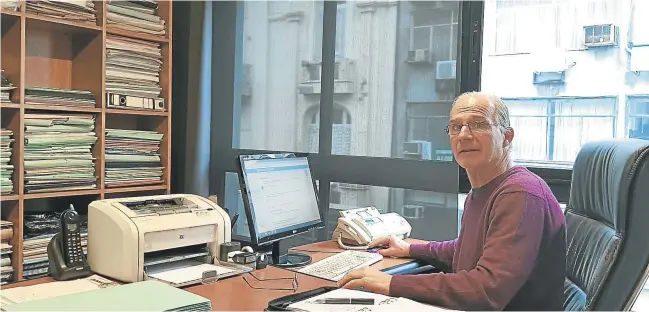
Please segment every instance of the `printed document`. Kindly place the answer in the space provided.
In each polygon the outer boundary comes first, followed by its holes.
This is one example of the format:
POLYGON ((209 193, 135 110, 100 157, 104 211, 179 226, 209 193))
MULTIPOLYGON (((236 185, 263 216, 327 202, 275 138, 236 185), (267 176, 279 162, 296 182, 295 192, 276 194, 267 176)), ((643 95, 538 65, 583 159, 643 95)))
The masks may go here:
POLYGON ((450 310, 434 306, 423 304, 409 299, 393 297, 362 291, 346 289, 338 289, 310 298, 300 302, 291 304, 288 306, 291 310, 296 311, 323 312, 377 312, 400 311, 414 311, 433 312, 444 311, 448 312, 454 310, 450 310), (321 304, 315 303, 316 300, 325 298, 372 298, 375 300, 374 305, 330 304, 321 304))

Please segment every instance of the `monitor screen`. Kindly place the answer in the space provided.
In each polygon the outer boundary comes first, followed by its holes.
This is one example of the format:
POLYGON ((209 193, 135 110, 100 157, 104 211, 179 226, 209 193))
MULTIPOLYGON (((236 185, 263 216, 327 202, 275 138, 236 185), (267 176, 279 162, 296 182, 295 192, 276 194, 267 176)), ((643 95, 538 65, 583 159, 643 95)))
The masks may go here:
POLYGON ((307 157, 298 157, 293 154, 265 154, 261 155, 243 155, 239 157, 240 184, 249 225, 252 243, 261 244, 274 242, 309 230, 313 228, 322 227, 323 223, 318 206, 318 201, 315 184, 312 178, 309 163, 307 157))

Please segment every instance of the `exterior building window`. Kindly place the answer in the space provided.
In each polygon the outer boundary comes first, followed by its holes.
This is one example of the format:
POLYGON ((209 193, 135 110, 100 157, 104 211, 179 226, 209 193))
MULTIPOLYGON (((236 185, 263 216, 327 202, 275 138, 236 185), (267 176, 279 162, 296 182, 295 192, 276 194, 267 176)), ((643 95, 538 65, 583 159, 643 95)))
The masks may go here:
POLYGON ((637 138, 647 140, 649 140, 649 96, 644 97, 628 97, 628 111, 627 115, 628 123, 628 134, 629 138, 637 138))
MULTIPOLYGON (((415 4, 412 15, 412 21, 410 46, 410 50, 415 50, 422 49, 431 51, 433 58, 437 61, 455 60, 457 52, 457 39, 458 15, 456 10, 456 6, 450 5, 448 9, 438 8, 429 3, 422 3, 420 4, 415 4)), ((444 5, 443 2, 435 2, 436 5, 444 5)))
POLYGON ((567 50, 579 50, 584 49, 583 42, 583 25, 602 23, 618 23, 622 7, 620 3, 626 0, 582 0, 578 1, 570 0, 497 0, 496 5, 495 44, 491 53, 497 55, 527 53, 550 48, 559 48, 567 50))
POLYGON ((530 99, 506 99, 511 118, 510 122, 516 133, 516 137, 521 139, 515 141, 513 148, 513 157, 515 161, 526 163, 537 163, 552 162, 556 164, 573 162, 582 145, 589 141, 615 137, 617 98, 532 98, 530 99))
MULTIPOLYGON (((339 155, 351 155, 351 116, 347 110, 340 106, 336 105, 333 111, 332 145, 332 154, 339 155)), ((317 153, 319 149, 319 130, 320 112, 319 107, 315 107, 307 113, 309 124, 308 128, 309 136, 309 152, 313 153, 317 153)))
MULTIPOLYGON (((345 57, 345 36, 347 21, 346 22, 348 2, 344 1, 338 1, 337 5, 335 45, 335 57, 338 59, 345 57)), ((324 2, 316 2, 316 13, 314 16, 314 24, 315 36, 312 38, 322 38, 323 27, 324 2)), ((322 61, 322 40, 314 40, 313 45, 314 49, 313 54, 313 61, 322 61)))

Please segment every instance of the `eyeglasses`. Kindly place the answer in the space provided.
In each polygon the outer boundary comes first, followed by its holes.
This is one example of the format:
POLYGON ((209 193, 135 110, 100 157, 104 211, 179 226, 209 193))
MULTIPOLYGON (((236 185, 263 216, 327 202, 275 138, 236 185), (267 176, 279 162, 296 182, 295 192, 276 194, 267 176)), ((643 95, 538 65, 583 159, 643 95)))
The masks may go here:
POLYGON ((447 134, 454 135, 459 134, 464 126, 467 126, 471 133, 476 132, 486 132, 491 129, 494 124, 487 121, 475 121, 471 122, 462 124, 456 124, 452 123, 447 126, 445 130, 447 134))
POLYGON ((243 280, 248 284, 248 286, 254 289, 271 290, 278 290, 291 291, 296 292, 299 286, 299 283, 297 277, 297 272, 296 274, 295 272, 293 277, 270 278, 264 279, 260 279, 250 272, 247 273, 250 275, 259 282, 271 281, 284 280, 291 280, 292 282, 291 283, 292 287, 291 288, 287 288, 263 287, 257 287, 252 285, 245 276, 242 276, 243 280))

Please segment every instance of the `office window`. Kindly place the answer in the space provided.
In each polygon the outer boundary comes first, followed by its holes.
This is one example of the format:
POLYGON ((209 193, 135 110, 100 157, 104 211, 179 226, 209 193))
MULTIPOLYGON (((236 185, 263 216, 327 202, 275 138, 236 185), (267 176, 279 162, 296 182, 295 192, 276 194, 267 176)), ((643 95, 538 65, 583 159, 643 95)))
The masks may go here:
MULTIPOLYGON (((337 59, 344 58, 345 54, 346 23, 347 13, 347 6, 350 4, 346 1, 337 1, 336 20, 339 21, 336 25, 335 46, 335 56, 337 59)), ((324 7, 323 2, 318 2, 315 15, 316 19, 313 27, 316 38, 321 37, 323 30, 323 19, 322 21, 324 7)), ((313 40, 313 60, 322 60, 322 40, 313 40)))
MULTIPOLYGON (((429 2, 415 1, 373 2, 351 2, 345 5, 345 18, 336 20, 337 27, 343 27, 347 36, 344 57, 338 59, 335 67, 334 94, 335 102, 347 108, 354 122, 351 135, 353 142, 350 154, 356 156, 387 157, 409 157, 408 149, 411 138, 422 138, 420 143, 429 146, 433 156, 437 150, 449 151, 449 141, 440 127, 440 135, 432 134, 434 126, 426 126, 427 121, 415 121, 418 117, 410 115, 410 103, 437 103, 434 114, 445 117, 439 119, 444 125, 447 121, 451 101, 457 94, 455 77, 458 40, 459 3, 446 1, 429 2)), ((336 40, 337 45, 342 41, 336 40)))
POLYGON ((312 52, 313 42, 322 43, 322 11, 317 8, 322 6, 322 1, 243 1, 243 51, 242 60, 245 65, 245 71, 240 79, 241 90, 241 103, 236 107, 233 119, 233 140, 232 147, 237 148, 308 152, 308 144, 301 144, 303 131, 300 131, 305 113, 308 108, 319 102, 319 83, 307 83, 308 90, 305 95, 298 92, 301 83, 319 79, 319 65, 309 67, 308 64, 317 63, 312 52), (313 30, 320 21, 320 32, 313 30))
POLYGON ((408 103, 407 116, 407 124, 408 130, 406 143, 404 143, 404 157, 407 158, 421 160, 437 160, 452 161, 452 153, 450 149, 445 150, 441 149, 437 149, 433 155, 429 142, 442 142, 449 139, 445 129, 449 119, 449 108, 453 103, 444 101, 443 102, 423 103, 408 103), (413 150, 409 150, 407 146, 412 146, 413 150))
POLYGON ((485 2, 481 89, 501 96, 509 107, 514 130, 513 155, 515 162, 531 166, 570 169, 578 152, 586 142, 610 138, 622 138, 643 133, 642 104, 635 105, 630 94, 649 94, 649 73, 645 71, 634 71, 631 67, 631 54, 628 50, 627 34, 638 14, 631 14, 633 5, 632 0, 498 0, 485 2))
MULTIPOLYGON (((345 155, 349 155, 351 150, 352 145, 351 134, 352 132, 351 117, 347 110, 340 106, 336 105, 333 111, 332 142, 332 154, 345 155)), ((319 134, 320 112, 319 105, 311 109, 307 114, 309 123, 307 129, 309 137, 308 145, 309 144, 308 151, 312 153, 318 153, 319 149, 319 134)))
MULTIPOLYGON (((450 140, 444 130, 452 102, 461 87, 456 73, 460 65, 459 36, 460 5, 471 5, 448 1, 338 1, 334 2, 312 1, 238 2, 236 25, 240 31, 234 44, 224 35, 215 35, 226 44, 235 45, 236 74, 234 101, 214 95, 213 123, 229 127, 228 117, 232 117, 233 145, 214 138, 212 168, 215 191, 228 193, 224 200, 232 207, 239 207, 237 177, 225 173, 237 171, 233 160, 237 155, 254 153, 258 150, 306 152, 311 154, 314 177, 322 182, 321 210, 328 216, 330 204, 377 205, 391 211, 404 211, 416 217, 424 210, 427 220, 414 222, 414 231, 420 238, 441 239, 457 236, 457 164, 450 160, 450 140), (322 73, 328 66, 333 72, 332 81, 322 81, 322 73), (420 27, 428 36, 418 43, 414 36, 420 27), (331 150, 320 145, 323 132, 331 150), (324 124, 320 124, 321 115, 332 117, 324 124), (323 44, 332 55, 323 58, 323 44), (336 36, 321 36, 336 29, 336 36), (221 116, 220 111, 232 112, 232 116, 221 116), (431 220, 440 224, 431 231, 431 220), (433 179, 436 174, 445 179, 433 179), (324 94, 323 88, 333 94, 324 94)), ((245 237, 248 229, 236 227, 237 233, 245 237)), ((318 232, 318 239, 331 239, 326 233, 318 232)), ((227 82, 226 72, 213 74, 227 82)), ((223 17, 231 16, 231 9, 223 17)))
POLYGON ((338 194, 330 199, 329 211, 326 218, 327 236, 331 238, 337 223, 340 211, 371 206, 377 208, 381 213, 396 212, 403 216, 413 226, 411 237, 426 240, 437 240, 452 239, 457 237, 457 223, 451 221, 456 221, 458 217, 458 194, 453 194, 421 191, 408 189, 394 188, 332 182, 331 187, 332 192, 338 194))

